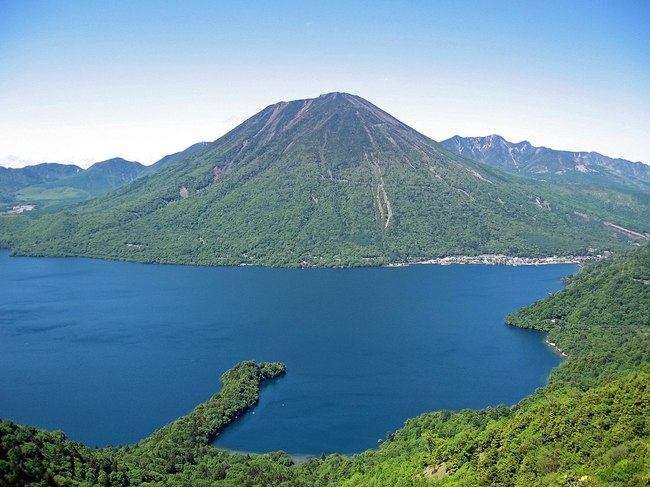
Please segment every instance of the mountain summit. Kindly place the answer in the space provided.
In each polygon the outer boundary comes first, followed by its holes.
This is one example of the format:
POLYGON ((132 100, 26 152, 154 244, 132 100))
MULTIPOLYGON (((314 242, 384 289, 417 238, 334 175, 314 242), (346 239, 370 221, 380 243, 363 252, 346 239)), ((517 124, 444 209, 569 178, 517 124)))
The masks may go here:
POLYGON ((452 153, 360 97, 344 93, 332 93, 312 99, 283 102, 268 106, 216 141, 201 146, 153 174, 67 212, 42 217, 10 239, 16 253, 90 256, 154 262, 172 262, 215 265, 242 263, 291 266, 375 264, 462 254, 498 253, 531 256, 585 252, 586 247, 619 247, 623 238, 609 231, 601 221, 605 218, 621 226, 639 230, 648 212, 626 201, 618 206, 614 195, 604 195, 611 203, 605 211, 592 196, 576 197, 575 192, 509 175, 452 153))

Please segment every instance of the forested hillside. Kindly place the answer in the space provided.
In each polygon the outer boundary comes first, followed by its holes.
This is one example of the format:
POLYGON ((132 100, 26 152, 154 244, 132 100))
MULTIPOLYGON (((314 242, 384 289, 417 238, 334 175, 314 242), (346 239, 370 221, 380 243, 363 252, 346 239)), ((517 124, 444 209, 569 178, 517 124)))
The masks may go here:
POLYGON ((139 163, 119 158, 114 158, 104 161, 95 163, 86 170, 74 165, 56 164, 40 164, 17 169, 8 169, 0 167, 0 205, 10 206, 15 205, 33 205, 38 212, 44 209, 52 211, 81 202, 99 194, 107 192, 125 185, 137 178, 145 171, 146 167, 139 163))
POLYGON ((50 183, 73 176, 79 172, 84 170, 76 165, 70 165, 54 163, 44 163, 22 168, 10 168, 0 167, 0 206, 6 206, 17 202, 16 197, 16 193, 22 189, 31 186, 41 185, 50 183))
POLYGON ((350 457, 331 455, 295 465, 287 454, 239 455, 211 447, 209 443, 221 429, 257 401, 260 382, 284 374, 283 365, 244 362, 222 376, 223 389, 210 400, 136 445, 95 450, 66 440, 62 432, 50 433, 4 420, 0 425, 0 482, 4 485, 228 485, 233 486, 310 485, 487 485, 646 486, 650 481, 650 249, 648 245, 632 252, 587 265, 571 278, 566 289, 508 317, 508 322, 517 326, 547 330, 552 341, 568 354, 567 360, 552 373, 549 384, 515 406, 453 412, 433 412, 407 421, 403 429, 389 434, 379 448, 350 457))

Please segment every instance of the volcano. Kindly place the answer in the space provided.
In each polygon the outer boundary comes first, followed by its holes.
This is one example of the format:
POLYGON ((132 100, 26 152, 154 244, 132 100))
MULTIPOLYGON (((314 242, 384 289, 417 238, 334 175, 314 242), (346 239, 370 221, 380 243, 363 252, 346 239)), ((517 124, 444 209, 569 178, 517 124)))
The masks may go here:
POLYGON ((449 255, 503 254, 533 256, 584 254, 587 247, 610 248, 622 245, 623 237, 608 230, 597 216, 587 215, 584 207, 563 200, 565 194, 550 184, 512 175, 457 155, 360 97, 344 93, 331 93, 317 98, 278 103, 265 108, 216 141, 205 144, 162 169, 113 192, 57 214, 40 216, 10 239, 15 253, 34 255, 75 255, 149 262, 219 265, 245 264, 291 266, 331 266, 370 265, 419 260, 449 255))

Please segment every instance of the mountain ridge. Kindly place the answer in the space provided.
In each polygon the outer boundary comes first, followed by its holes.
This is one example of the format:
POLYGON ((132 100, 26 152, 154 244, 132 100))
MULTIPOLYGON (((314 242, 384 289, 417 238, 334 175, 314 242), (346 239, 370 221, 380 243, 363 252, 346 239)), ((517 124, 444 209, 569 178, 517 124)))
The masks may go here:
POLYGON ((534 146, 526 140, 516 143, 508 141, 500 135, 494 134, 483 137, 468 137, 454 136, 441 142, 443 146, 462 155, 512 173, 524 175, 540 179, 566 180, 570 182, 617 184, 638 189, 650 190, 650 166, 641 162, 635 162, 619 158, 612 158, 596 152, 575 152, 534 146))
POLYGON ((145 170, 145 174, 151 173, 163 168, 205 147, 211 143, 203 141, 194 144, 181 151, 169 154, 164 156, 153 164, 146 166, 145 170))
POLYGON ((0 205, 7 207, 27 204, 38 207, 59 208, 78 203, 105 192, 113 190, 131 182, 135 179, 155 172, 205 147, 209 142, 199 142, 181 151, 167 155, 150 165, 146 166, 138 162, 116 157, 95 163, 85 169, 73 164, 51 163, 41 163, 20 168, 5 168, 0 165, 0 205))
POLYGON ((83 170, 80 166, 55 163, 43 163, 31 166, 27 166, 23 168, 10 168, 0 167, 0 204, 9 204, 15 202, 15 193, 24 187, 56 181, 64 178, 72 176, 83 170))
POLYGON ((45 163, 18 169, 6 169, 0 168, 0 201, 4 206, 21 205, 27 205, 40 209, 44 208, 51 210, 71 205, 89 199, 96 195, 112 190, 129 183, 143 174, 145 167, 138 162, 128 161, 122 158, 117 157, 95 163, 86 169, 71 165, 45 163), (61 177, 24 177, 24 175, 50 173, 54 168, 61 177))
POLYGON ((144 170, 145 166, 139 162, 133 161, 129 161, 120 157, 116 157, 94 163, 86 170, 78 173, 72 177, 57 181, 60 184, 64 184, 67 186, 85 190, 91 193, 102 192, 119 187, 137 178, 144 170))

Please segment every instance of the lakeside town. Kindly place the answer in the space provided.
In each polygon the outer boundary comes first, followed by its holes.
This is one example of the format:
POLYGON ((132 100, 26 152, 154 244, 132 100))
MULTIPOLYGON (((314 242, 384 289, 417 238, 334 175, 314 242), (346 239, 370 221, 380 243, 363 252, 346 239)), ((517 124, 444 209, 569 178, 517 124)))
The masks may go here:
POLYGON ((402 267, 411 265, 424 264, 449 265, 458 264, 508 265, 514 266, 533 265, 570 264, 580 264, 587 261, 596 260, 608 257, 612 253, 607 251, 602 254, 597 254, 582 256, 564 256, 534 257, 517 257, 502 255, 486 254, 475 256, 450 256, 420 261, 411 261, 403 263, 396 263, 388 264, 388 267, 402 267))

